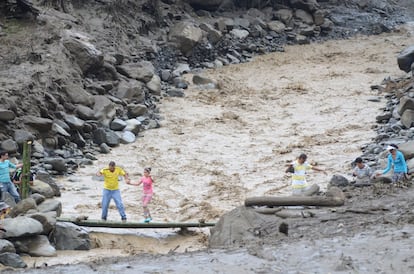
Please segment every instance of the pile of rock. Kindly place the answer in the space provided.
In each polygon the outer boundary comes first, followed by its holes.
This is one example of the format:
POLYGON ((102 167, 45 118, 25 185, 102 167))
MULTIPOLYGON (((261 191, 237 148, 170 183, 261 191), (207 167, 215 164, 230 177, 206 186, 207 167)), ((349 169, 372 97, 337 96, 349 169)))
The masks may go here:
MULTIPOLYGON (((48 1, 33 1, 33 7, 40 11, 38 15, 13 21, 0 22, 4 37, 0 51, 2 62, 0 69, 0 148, 12 154, 21 152, 22 142, 32 140, 33 164, 38 170, 44 170, 52 174, 69 174, 81 165, 91 164, 97 153, 106 153, 113 147, 123 143, 133 143, 141 130, 159 127, 160 117, 157 104, 164 96, 184 96, 188 84, 181 75, 197 68, 210 68, 248 61, 253 55, 274 51, 281 51, 286 43, 308 43, 312 41, 349 36, 356 32, 372 32, 376 29, 387 30, 397 23, 394 18, 403 21, 400 8, 391 9, 382 1, 348 1, 341 11, 338 1, 304 1, 300 0, 278 1, 147 1, 110 1, 80 2, 67 1, 59 3, 48 1), (354 31, 351 24, 359 24, 365 27, 354 31), (361 16, 369 11, 371 17, 361 16)), ((11 12, 4 6, 0 6, 0 13, 11 12)))
POLYGON ((27 198, 16 204, 11 196, 5 193, 5 202, 13 207, 6 217, 0 223, 3 229, 0 241, 0 263, 6 266, 10 266, 16 268, 22 268, 27 266, 21 256, 46 257, 57 256, 56 250, 89 250, 91 246, 88 232, 81 228, 70 223, 65 223, 57 222, 57 218, 62 214, 62 204, 53 197, 60 196, 60 192, 56 193, 56 189, 58 190, 53 183, 53 179, 44 174, 42 178, 49 183, 39 180, 35 180, 34 184, 31 188, 32 194, 27 198))

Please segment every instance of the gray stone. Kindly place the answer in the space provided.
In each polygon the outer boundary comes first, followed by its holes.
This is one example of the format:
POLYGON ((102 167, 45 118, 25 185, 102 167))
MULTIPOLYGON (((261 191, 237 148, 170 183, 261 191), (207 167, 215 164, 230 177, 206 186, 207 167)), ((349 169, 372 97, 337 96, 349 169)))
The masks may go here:
POLYGON ((249 32, 246 30, 236 29, 232 29, 230 32, 231 35, 237 39, 242 40, 243 40, 249 36, 249 32))
POLYGON ((314 23, 313 16, 306 11, 299 9, 297 11, 296 9, 294 16, 303 22, 309 25, 313 25, 314 23))
POLYGON ((135 142, 136 138, 136 136, 130 131, 124 131, 123 133, 122 131, 121 138, 121 143, 126 144, 135 142))
POLYGON ((9 241, 4 239, 0 239, 0 254, 3 253, 9 252, 11 253, 15 253, 16 251, 14 245, 9 241))
POLYGON ((145 105, 141 104, 128 104, 127 108, 128 110, 128 117, 130 118, 140 116, 146 114, 148 111, 147 107, 145 105))
POLYGON ((73 104, 80 104, 88 106, 92 106, 94 102, 93 98, 92 98, 91 94, 84 90, 82 86, 78 85, 70 84, 72 85, 67 85, 62 87, 62 89, 68 96, 70 100, 73 104))
POLYGON ((11 121, 15 119, 16 117, 15 113, 13 111, 5 109, 0 108, 0 121, 11 121))
POLYGON ((202 30, 191 22, 187 21, 183 21, 174 25, 170 30, 169 36, 169 40, 174 43, 181 52, 185 55, 189 54, 191 52, 195 45, 199 43, 202 39, 203 35, 202 30))
POLYGON ((139 61, 141 62, 134 63, 130 63, 124 64, 120 66, 116 66, 119 73, 129 78, 134 79, 141 81, 145 83, 149 82, 153 76, 155 72, 155 69, 151 62, 147 61, 139 61))
POLYGON ((269 29, 276 32, 277 33, 283 33, 285 31, 286 27, 286 26, 283 22, 277 21, 271 21, 267 23, 269 29))
POLYGON ((55 211, 51 211, 49 212, 39 212, 27 215, 27 217, 33 218, 41 223, 43 227, 42 235, 49 235, 49 234, 54 228, 56 224, 56 220, 57 214, 55 211))
POLYGON ((129 131, 135 134, 136 135, 140 132, 142 124, 139 120, 135 119, 129 119, 126 121, 127 125, 124 129, 125 131, 129 131))
POLYGON ((52 126, 52 132, 59 134, 63 136, 70 137, 71 135, 63 128, 58 124, 57 123, 53 123, 52 126))
POLYGON ((13 153, 17 151, 18 149, 18 145, 15 141, 11 139, 8 139, 1 142, 1 149, 9 153, 13 153))
POLYGON ((191 70, 189 65, 185 63, 178 63, 172 73, 173 77, 178 77, 185 73, 189 73, 191 70))
POLYGON ((72 129, 78 130, 82 129, 85 124, 85 121, 73 115, 67 114, 65 114, 63 118, 64 118, 64 120, 69 126, 72 129))
POLYGON ((144 83, 134 79, 129 79, 129 81, 121 80, 119 84, 118 85, 117 90, 115 94, 118 98, 123 99, 134 99, 140 102, 141 102, 145 99, 145 95, 144 88, 145 84, 144 83))
POLYGON ((48 238, 44 235, 37 235, 33 237, 18 239, 13 241, 14 245, 15 246, 18 253, 25 253, 35 257, 52 257, 57 256, 56 250, 49 242, 48 238))
POLYGON ((85 73, 93 68, 98 68, 102 66, 104 61, 104 57, 101 51, 97 50, 95 46, 91 43, 89 37, 79 32, 75 32, 71 30, 66 30, 64 33, 63 44, 66 49, 70 52, 79 66, 82 72, 85 73))
POLYGON ((37 209, 37 205, 35 200, 31 198, 27 198, 22 200, 17 204, 17 205, 13 207, 9 214, 9 216, 14 217, 21 215, 23 215, 28 211, 32 209, 37 209))
POLYGON ((104 154, 106 154, 110 153, 111 149, 106 143, 102 143, 101 145, 100 143, 99 149, 100 147, 100 152, 104 154))
POLYGON ((91 248, 90 239, 88 232, 84 229, 71 223, 65 222, 58 222, 55 229, 52 233, 52 239, 54 239, 54 244, 57 250, 88 250, 91 248))
POLYGON ((55 193, 52 187, 48 184, 47 183, 40 180, 35 179, 33 183, 34 184, 30 186, 32 193, 36 193, 41 195, 45 197, 46 198, 51 198, 55 196, 55 193))
POLYGON ((65 172, 67 171, 67 167, 65 159, 56 157, 49 157, 44 159, 44 163, 52 165, 53 169, 60 172, 65 172))
POLYGON ((330 187, 331 186, 342 187, 349 185, 349 180, 345 177, 341 175, 333 175, 329 182, 330 187))
POLYGON ((161 95, 161 78, 157 75, 154 74, 154 75, 150 81, 146 84, 147 88, 150 90, 151 94, 158 96, 161 95))
POLYGON ((409 72, 411 71, 411 67, 414 61, 414 46, 410 46, 401 51, 397 58, 398 65, 400 69, 408 73, 409 72))
POLYGON ((22 119, 23 124, 24 124, 28 125, 37 130, 41 132, 46 132, 50 131, 52 126, 53 122, 51 119, 43 118, 30 115, 26 115, 28 116, 23 116, 22 119))
POLYGON ((183 89, 175 88, 171 88, 173 89, 169 89, 165 92, 171 97, 185 97, 185 94, 183 89))
POLYGON ((4 237, 6 238, 19 237, 38 235, 43 231, 43 228, 40 222, 31 218, 24 216, 18 216, 14 218, 7 218, 3 220, 3 226, 6 230, 4 237))
POLYGON ((6 252, 1 254, 0 255, 0 263, 6 266, 8 266, 16 268, 26 268, 27 266, 27 265, 18 254, 14 253, 6 252))
POLYGON ((46 200, 37 206, 39 212, 47 213, 48 212, 56 212, 56 216, 58 217, 61 215, 62 211, 62 205, 60 201, 52 199, 48 199, 46 200))
POLYGON ((117 118, 115 118, 110 124, 110 128, 111 130, 120 131, 124 129, 127 125, 127 123, 121 119, 117 118))
POLYGON ((35 137, 31 132, 24 130, 15 130, 14 133, 14 139, 18 144, 22 144, 25 142, 30 141, 34 141, 35 137))
POLYGON ((93 132, 94 142, 99 145, 103 144, 101 143, 106 143, 108 146, 113 147, 114 147, 120 144, 120 137, 113 131, 109 129, 99 128, 93 132))
POLYGON ((406 128, 410 128, 414 126, 414 110, 408 109, 409 110, 405 110, 401 117, 401 122, 406 128))
POLYGON ((94 111, 90 107, 82 105, 77 105, 75 111, 76 113, 79 117, 80 118, 84 120, 92 120, 96 119, 94 111))
POLYGON ((106 97, 105 96, 97 95, 98 96, 94 96, 95 100, 94 108, 93 109, 95 113, 95 116, 104 126, 109 127, 109 123, 115 118, 116 112, 116 107, 114 103, 106 97))

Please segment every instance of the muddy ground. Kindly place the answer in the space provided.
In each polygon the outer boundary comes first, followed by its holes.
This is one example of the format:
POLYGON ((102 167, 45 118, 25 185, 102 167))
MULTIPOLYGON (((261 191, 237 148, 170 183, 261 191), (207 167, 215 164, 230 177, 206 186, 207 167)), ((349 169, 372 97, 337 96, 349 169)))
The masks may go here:
MULTIPOLYGON (((108 155, 101 155, 94 165, 82 167, 74 177, 59 179, 62 187, 63 216, 87 215, 92 219, 99 219, 102 182, 95 180, 92 175, 112 159, 129 172, 133 180, 138 180, 145 166, 151 166, 156 180, 155 195, 150 208, 155 222, 190 221, 206 220, 214 223, 224 214, 243 204, 245 197, 268 195, 290 195, 289 179, 284 172, 284 164, 303 152, 309 154, 309 160, 326 170, 328 174, 313 172, 308 177, 310 182, 319 184, 324 192, 332 175, 340 174, 350 178, 351 162, 361 154, 361 147, 374 137, 375 117, 385 105, 384 95, 370 89, 370 85, 378 85, 386 77, 400 77, 405 75, 396 65, 396 56, 405 47, 414 43, 413 28, 409 25, 395 32, 378 36, 352 38, 348 40, 287 47, 285 52, 256 57, 252 62, 203 72, 207 76, 218 81, 220 89, 204 89, 191 84, 184 98, 164 98, 161 102, 161 114, 164 118, 161 128, 147 131, 133 144, 116 148, 108 155)), ((323 209, 298 209, 314 211, 314 217, 288 219, 289 234, 264 243, 260 236, 255 244, 224 249, 208 249, 209 229, 195 229, 183 235, 176 230, 96 230, 91 234, 97 248, 90 251, 62 252, 55 258, 25 258, 30 268, 23 272, 74 273, 193 273, 197 271, 212 273, 407 273, 414 271, 412 243, 414 230, 413 206, 414 188, 391 188, 386 185, 345 190, 347 199, 344 207, 323 209)), ((141 189, 121 183, 121 189, 129 221, 139 221, 143 218, 140 203, 141 189)), ((120 219, 114 206, 110 211, 109 220, 120 219)))

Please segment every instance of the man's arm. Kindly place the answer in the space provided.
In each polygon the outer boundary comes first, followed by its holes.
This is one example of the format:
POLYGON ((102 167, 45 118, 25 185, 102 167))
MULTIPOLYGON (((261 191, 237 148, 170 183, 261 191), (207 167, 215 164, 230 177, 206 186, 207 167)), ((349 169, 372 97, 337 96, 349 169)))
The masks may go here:
POLYGON ((124 178, 127 184, 129 184, 131 180, 130 179, 128 173, 125 172, 124 178))
POLYGON ((315 166, 312 166, 312 170, 319 171, 320 172, 324 172, 322 173, 327 174, 327 172, 326 171, 315 166))

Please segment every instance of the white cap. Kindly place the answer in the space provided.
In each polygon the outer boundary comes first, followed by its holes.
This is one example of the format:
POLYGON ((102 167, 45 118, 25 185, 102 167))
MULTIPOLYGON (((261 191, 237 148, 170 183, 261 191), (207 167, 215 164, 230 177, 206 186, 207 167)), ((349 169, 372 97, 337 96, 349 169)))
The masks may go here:
POLYGON ((387 151, 391 150, 395 150, 396 148, 390 145, 389 144, 386 148, 386 150, 389 150, 387 151))

